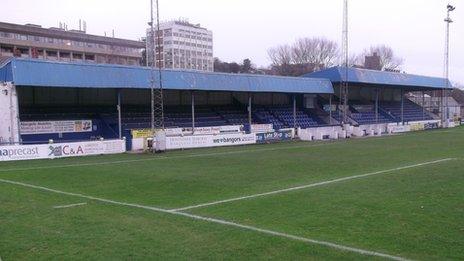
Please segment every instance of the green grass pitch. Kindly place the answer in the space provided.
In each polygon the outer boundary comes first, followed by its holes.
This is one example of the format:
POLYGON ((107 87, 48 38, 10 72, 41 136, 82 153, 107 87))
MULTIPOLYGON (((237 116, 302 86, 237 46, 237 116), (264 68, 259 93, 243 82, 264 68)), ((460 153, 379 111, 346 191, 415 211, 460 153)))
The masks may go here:
POLYGON ((388 259, 437 260, 464 260, 464 127, 383 137, 324 142, 300 142, 168 152, 160 155, 134 155, 130 154, 67 159, 0 163, 0 256, 1 260, 181 260, 381 260, 388 259))

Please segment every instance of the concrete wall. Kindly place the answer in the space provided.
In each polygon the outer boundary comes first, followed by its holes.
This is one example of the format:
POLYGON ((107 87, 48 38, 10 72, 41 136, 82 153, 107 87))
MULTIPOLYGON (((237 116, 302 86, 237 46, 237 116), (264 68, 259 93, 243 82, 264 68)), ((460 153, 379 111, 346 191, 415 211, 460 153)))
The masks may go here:
POLYGON ((13 84, 9 83, 0 83, 0 144, 11 144, 19 142, 19 121, 18 102, 18 98, 16 88, 13 84))

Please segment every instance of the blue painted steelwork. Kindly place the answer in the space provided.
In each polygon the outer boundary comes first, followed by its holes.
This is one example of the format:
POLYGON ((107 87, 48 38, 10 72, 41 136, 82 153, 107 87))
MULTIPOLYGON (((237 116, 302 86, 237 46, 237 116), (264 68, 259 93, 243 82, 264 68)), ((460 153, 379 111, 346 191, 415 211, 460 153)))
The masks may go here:
MULTIPOLYGON (((32 86, 74 88, 124 88, 145 89, 150 88, 150 69, 143 67, 134 67, 114 65, 106 65, 82 63, 68 63, 23 59, 14 59, 9 62, 15 85, 20 86, 32 86)), ((318 94, 333 93, 332 83, 326 79, 315 79, 299 77, 284 77, 260 75, 214 73, 193 71, 163 70, 162 74, 163 82, 163 88, 169 90, 191 90, 214 91, 255 92, 298 93, 313 93, 318 94)))
MULTIPOLYGON (((446 81, 452 89, 451 83, 443 78, 414 75, 410 74, 378 71, 354 68, 348 68, 348 82, 354 84, 378 85, 386 87, 392 87, 416 89, 439 89, 446 88, 446 81)), ((303 75, 303 77, 310 78, 325 78, 330 80, 333 84, 342 82, 346 80, 345 67, 333 67, 328 69, 303 75)))
POLYGON ((10 62, 8 62, 0 64, 0 82, 9 82, 13 81, 13 78, 11 66, 12 66, 10 62))

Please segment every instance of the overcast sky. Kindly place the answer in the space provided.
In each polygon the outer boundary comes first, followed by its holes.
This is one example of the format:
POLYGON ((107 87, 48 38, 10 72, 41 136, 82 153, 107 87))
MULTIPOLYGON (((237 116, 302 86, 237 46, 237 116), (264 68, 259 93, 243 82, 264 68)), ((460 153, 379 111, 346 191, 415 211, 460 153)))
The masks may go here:
MULTIPOLYGON (((342 26, 342 0, 160 0, 161 21, 187 17, 191 23, 199 23, 214 32, 214 55, 225 61, 240 61, 247 57, 259 66, 268 65, 267 50, 276 45, 290 43, 301 37, 322 36, 340 42, 342 26)), ((464 82, 464 0, 350 0, 350 52, 359 52, 370 45, 385 44, 390 45, 405 62, 403 69, 409 73, 437 76, 443 76, 445 28, 446 4, 450 2, 458 8, 451 14, 455 21, 451 28, 451 48, 450 77, 452 81, 464 82)), ((149 15, 149 0, 1 0, 1 21, 16 23, 35 23, 46 27, 57 26, 60 21, 68 24, 68 29, 77 29, 79 18, 86 20, 88 33, 102 35, 106 31, 109 35, 114 28, 117 37, 133 39, 140 39, 144 34, 149 15)))

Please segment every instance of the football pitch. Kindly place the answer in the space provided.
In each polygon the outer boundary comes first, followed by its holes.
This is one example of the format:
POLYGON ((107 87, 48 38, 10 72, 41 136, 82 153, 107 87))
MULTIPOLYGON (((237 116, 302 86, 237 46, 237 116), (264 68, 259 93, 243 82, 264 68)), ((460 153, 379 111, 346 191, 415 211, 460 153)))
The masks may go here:
POLYGON ((158 155, 137 155, 131 154, 51 160, 0 163, 0 257, 3 261, 14 260, 143 260, 148 259, 171 260, 335 260, 464 260, 464 127, 383 137, 322 142, 298 142, 169 152, 158 155))

